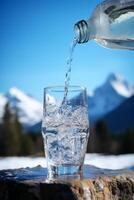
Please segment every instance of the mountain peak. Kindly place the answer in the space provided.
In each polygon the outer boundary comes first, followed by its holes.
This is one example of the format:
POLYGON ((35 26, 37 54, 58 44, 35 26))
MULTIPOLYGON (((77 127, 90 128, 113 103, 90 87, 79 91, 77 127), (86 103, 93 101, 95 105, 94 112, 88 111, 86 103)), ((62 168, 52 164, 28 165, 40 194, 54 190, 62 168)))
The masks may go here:
POLYGON ((124 81, 125 80, 123 76, 121 74, 115 73, 110 73, 107 79, 108 82, 115 81, 124 81))
POLYGON ((34 99, 34 98, 31 97, 19 89, 15 87, 12 87, 7 94, 7 97, 13 102, 14 99, 16 103, 16 101, 18 101, 22 102, 26 102, 29 103, 30 106, 31 99, 33 103, 34 99))
POLYGON ((10 88, 10 89, 8 93, 12 96, 15 96, 21 99, 22 96, 24 96, 24 93, 22 91, 15 87, 14 87, 10 88))

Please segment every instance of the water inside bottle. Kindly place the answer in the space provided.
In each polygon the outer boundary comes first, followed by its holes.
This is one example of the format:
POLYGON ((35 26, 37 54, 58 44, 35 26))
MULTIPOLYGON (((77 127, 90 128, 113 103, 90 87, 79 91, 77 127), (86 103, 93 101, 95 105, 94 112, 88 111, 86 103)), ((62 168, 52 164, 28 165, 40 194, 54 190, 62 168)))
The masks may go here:
POLYGON ((134 50, 134 4, 122 7, 110 6, 100 14, 100 27, 96 28, 99 29, 95 40, 103 46, 106 47, 116 49, 123 49, 134 50))

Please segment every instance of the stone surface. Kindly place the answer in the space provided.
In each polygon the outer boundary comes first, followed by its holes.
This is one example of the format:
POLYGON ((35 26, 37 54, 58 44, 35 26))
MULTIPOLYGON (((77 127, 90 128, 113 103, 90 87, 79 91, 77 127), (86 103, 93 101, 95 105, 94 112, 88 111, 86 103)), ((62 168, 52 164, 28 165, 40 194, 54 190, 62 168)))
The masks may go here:
POLYGON ((70 179, 47 181, 47 170, 39 166, 35 168, 29 168, 13 170, 4 170, 0 171, 0 200, 134 200, 134 171, 120 170, 113 170, 99 169, 95 167, 87 165, 89 166, 84 166, 84 171, 83 176, 79 177, 74 177, 70 179))

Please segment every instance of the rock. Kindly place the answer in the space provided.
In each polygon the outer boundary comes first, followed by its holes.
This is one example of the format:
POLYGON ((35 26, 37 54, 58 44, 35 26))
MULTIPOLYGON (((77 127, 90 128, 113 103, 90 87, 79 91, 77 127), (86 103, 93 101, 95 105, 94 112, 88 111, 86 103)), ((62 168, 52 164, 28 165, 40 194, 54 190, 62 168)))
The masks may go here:
POLYGON ((83 176, 79 177, 73 177, 70 179, 47 181, 47 170, 40 166, 33 168, 29 168, 13 170, 4 170, 0 171, 0 200, 134 200, 134 171, 120 170, 112 170, 100 169, 92 166, 86 165, 84 167, 84 171, 83 176))

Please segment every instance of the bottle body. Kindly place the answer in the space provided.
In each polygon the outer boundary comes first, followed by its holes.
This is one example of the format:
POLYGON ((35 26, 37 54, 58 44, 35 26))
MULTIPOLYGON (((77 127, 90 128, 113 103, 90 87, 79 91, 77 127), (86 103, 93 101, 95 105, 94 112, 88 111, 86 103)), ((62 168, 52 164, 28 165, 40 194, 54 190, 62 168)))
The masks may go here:
POLYGON ((83 20, 75 24, 75 31, 78 38, 78 43, 83 43, 93 39, 100 44, 105 47, 117 49, 125 49, 134 50, 134 0, 107 0, 98 5, 94 11, 90 19, 86 21, 83 20))

